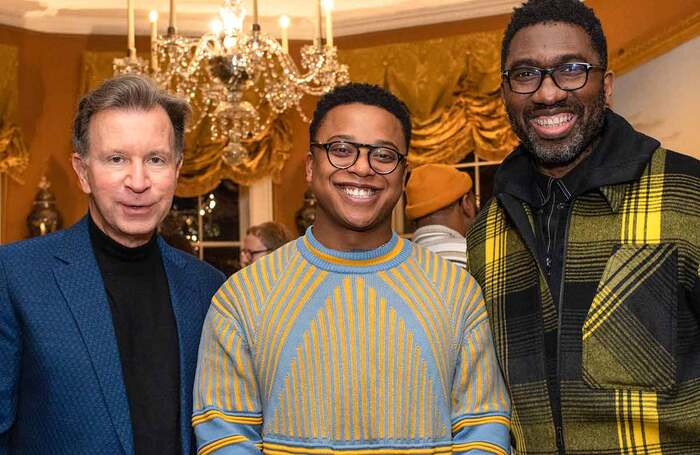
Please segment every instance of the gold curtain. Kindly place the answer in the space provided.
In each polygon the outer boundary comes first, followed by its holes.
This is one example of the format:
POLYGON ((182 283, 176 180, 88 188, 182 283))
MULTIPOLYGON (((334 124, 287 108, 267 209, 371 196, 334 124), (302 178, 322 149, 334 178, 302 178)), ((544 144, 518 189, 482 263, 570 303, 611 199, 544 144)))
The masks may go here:
MULTIPOLYGON (((177 189, 177 195, 181 197, 191 197, 211 191, 224 179, 229 179, 239 184, 248 185, 261 178, 271 176, 274 182, 278 182, 280 173, 291 153, 292 145, 292 134, 290 124, 285 116, 278 116, 269 127, 253 138, 245 142, 249 157, 234 167, 230 167, 221 160, 225 143, 219 142, 212 142, 209 136, 209 124, 206 120, 201 122, 198 127, 186 135, 184 158, 177 189)), ((84 56, 83 71, 81 86, 83 94, 97 86, 101 81, 113 75, 112 61, 116 57, 123 57, 123 53, 107 52, 86 52, 84 56)))
POLYGON ((413 137, 408 159, 411 166, 429 163, 457 163, 473 152, 484 160, 502 160, 517 144, 517 139, 511 130, 500 94, 500 56, 501 32, 489 32, 343 51, 339 53, 340 60, 349 66, 351 80, 358 82, 365 82, 380 85, 390 90, 406 103, 412 115, 413 137))
POLYGON ((29 157, 20 128, 16 123, 17 110, 19 97, 18 88, 18 48, 0 44, 0 173, 6 173, 15 180, 21 183, 20 175, 25 170, 29 163, 29 157))

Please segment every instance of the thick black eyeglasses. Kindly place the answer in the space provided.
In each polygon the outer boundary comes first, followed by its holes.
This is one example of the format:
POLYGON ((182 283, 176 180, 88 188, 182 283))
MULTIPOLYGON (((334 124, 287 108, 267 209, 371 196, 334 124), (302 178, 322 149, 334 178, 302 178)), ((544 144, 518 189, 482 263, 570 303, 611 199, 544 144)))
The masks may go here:
POLYGON ((324 149, 328 160, 332 166, 338 169, 348 169, 356 163, 360 154, 360 149, 365 147, 368 151, 368 159, 371 169, 378 174, 384 175, 392 173, 398 166, 401 161, 406 157, 393 148, 386 146, 381 146, 344 141, 334 141, 326 143, 311 142, 311 147, 319 147, 324 149))
POLYGON ((585 63, 566 63, 555 67, 547 68, 541 68, 524 66, 505 71, 501 74, 508 83, 511 91, 520 94, 530 94, 536 92, 540 87, 545 76, 549 75, 552 79, 557 87, 565 91, 572 91, 580 89, 585 86, 588 80, 588 75, 591 70, 604 69, 604 67, 585 63))

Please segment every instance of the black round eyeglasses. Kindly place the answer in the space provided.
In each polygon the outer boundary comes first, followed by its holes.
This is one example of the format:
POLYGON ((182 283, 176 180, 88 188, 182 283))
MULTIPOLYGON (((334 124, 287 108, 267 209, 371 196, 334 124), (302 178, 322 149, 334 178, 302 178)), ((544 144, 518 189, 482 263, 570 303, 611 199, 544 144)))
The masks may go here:
POLYGON ((328 160, 332 166, 338 169, 348 169, 356 163, 359 157, 361 148, 367 148, 369 165, 372 170, 378 174, 384 175, 392 173, 398 166, 400 162, 406 159, 404 155, 390 146, 366 144, 338 140, 326 143, 311 142, 311 146, 324 149, 328 160))

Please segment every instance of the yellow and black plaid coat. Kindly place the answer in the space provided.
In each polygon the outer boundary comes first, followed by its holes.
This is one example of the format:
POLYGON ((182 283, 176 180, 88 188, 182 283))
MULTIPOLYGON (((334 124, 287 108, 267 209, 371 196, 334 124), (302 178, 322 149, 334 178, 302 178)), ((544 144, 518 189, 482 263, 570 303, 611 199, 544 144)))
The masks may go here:
POLYGON ((608 111, 604 133, 595 154, 600 162, 592 167, 592 186, 573 200, 564 259, 562 302, 555 304, 537 259, 532 208, 523 195, 530 191, 522 178, 527 152, 517 149, 503 164, 497 177, 496 197, 485 206, 468 236, 470 270, 483 288, 499 360, 512 397, 512 431, 518 454, 557 454, 557 446, 546 376, 544 335, 558 329, 558 362, 564 450, 568 454, 700 454, 700 190, 700 161, 660 148, 657 142, 634 131, 622 118, 608 111))

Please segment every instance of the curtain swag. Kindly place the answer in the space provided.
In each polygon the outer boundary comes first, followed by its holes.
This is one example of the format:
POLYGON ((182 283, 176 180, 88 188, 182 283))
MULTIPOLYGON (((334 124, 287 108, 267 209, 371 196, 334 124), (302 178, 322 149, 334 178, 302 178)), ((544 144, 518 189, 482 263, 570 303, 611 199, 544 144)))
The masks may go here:
POLYGON ((506 111, 500 96, 500 56, 501 32, 488 32, 344 51, 340 51, 340 60, 349 66, 352 80, 380 85, 390 90, 406 103, 413 117, 413 137, 408 159, 412 167, 428 163, 457 163, 473 152, 484 160, 502 160, 517 144, 517 139, 511 130, 506 111))
POLYGON ((18 50, 14 47, 0 44, 0 173, 5 173, 16 181, 22 184, 21 174, 27 167, 29 163, 29 155, 23 139, 22 132, 16 123, 19 94, 18 81, 18 50))

